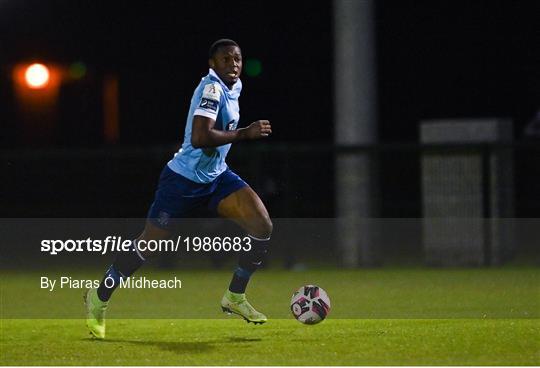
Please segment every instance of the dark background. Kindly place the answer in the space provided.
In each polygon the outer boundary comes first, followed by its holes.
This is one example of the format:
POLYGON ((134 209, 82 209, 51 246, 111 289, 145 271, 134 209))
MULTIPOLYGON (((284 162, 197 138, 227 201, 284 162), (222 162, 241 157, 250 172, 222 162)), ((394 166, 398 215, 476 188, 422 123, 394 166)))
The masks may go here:
MULTIPOLYGON (((0 214, 5 217, 120 216, 145 217, 159 172, 181 141, 191 95, 200 78, 207 73, 207 52, 211 43, 221 37, 233 38, 241 45, 245 60, 252 58, 262 61, 262 73, 256 77, 243 76, 244 89, 241 99, 241 125, 262 118, 272 120, 274 135, 263 143, 234 146, 228 163, 254 186, 269 205, 272 214, 281 217, 333 217, 333 153, 327 149, 333 145, 333 60, 332 3, 305 1, 185 2, 175 1, 0 1, 0 112, 4 199, 0 214), (89 70, 83 81, 61 88, 57 129, 52 140, 28 142, 22 139, 10 71, 16 62, 33 60, 62 63, 84 62, 89 70), (104 143, 102 131, 102 77, 112 73, 119 77, 120 101, 120 138, 114 146, 104 143), (298 150, 299 144, 309 144, 305 150, 298 150)), ((540 107, 540 39, 537 1, 377 1, 375 15, 379 142, 390 145, 380 159, 381 217, 420 217, 419 151, 403 151, 392 144, 418 142, 418 122, 425 118, 502 117, 514 119, 516 140, 524 141, 522 129, 540 107)), ((517 216, 533 217, 540 213, 540 195, 537 183, 539 150, 516 149, 517 216)))

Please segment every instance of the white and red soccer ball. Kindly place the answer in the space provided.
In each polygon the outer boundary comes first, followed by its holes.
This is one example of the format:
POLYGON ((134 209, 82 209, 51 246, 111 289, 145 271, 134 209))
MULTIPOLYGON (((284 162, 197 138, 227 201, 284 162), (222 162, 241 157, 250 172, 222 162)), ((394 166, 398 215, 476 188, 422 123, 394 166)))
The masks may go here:
POLYGON ((304 285, 294 293, 291 299, 291 306, 290 306, 293 316, 302 323, 307 324, 316 324, 324 320, 330 311, 331 303, 330 305, 330 300, 326 292, 320 287, 313 285, 304 285))

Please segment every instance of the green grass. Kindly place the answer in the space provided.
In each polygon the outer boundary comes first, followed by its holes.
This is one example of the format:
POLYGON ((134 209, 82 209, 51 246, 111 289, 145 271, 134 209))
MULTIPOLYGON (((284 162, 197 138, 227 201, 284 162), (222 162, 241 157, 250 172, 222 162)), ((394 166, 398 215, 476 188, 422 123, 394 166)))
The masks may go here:
POLYGON ((421 268, 354 270, 312 270, 304 272, 264 270, 255 277, 248 291, 253 304, 270 317, 268 324, 256 326, 235 318, 224 318, 219 309, 219 300, 230 278, 230 271, 160 271, 148 269, 140 274, 152 278, 169 278, 175 275, 184 281, 181 290, 120 290, 111 302, 106 342, 90 339, 82 319, 82 290, 65 289, 52 292, 39 290, 39 277, 66 275, 76 278, 98 278, 101 272, 84 270, 59 272, 2 272, 0 344, 0 365, 540 365, 540 270, 536 268, 504 268, 495 269, 425 269, 421 268), (305 326, 292 319, 288 307, 290 295, 295 288, 308 283, 318 284, 327 290, 332 300, 332 309, 329 319, 316 326, 305 326))
POLYGON ((315 326, 303 326, 292 320, 273 320, 262 326, 248 325, 239 320, 110 320, 107 341, 97 341, 85 336, 83 320, 4 320, 2 342, 2 365, 9 365, 271 365, 527 365, 540 363, 538 339, 540 324, 533 320, 330 320, 315 326))

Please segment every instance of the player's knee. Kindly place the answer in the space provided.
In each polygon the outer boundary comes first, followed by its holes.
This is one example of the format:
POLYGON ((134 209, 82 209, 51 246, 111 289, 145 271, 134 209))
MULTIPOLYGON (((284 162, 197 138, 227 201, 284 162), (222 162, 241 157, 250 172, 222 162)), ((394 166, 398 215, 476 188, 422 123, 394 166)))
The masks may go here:
POLYGON ((271 237, 273 229, 273 224, 271 220, 268 216, 264 216, 259 218, 253 230, 253 234, 249 234, 257 238, 262 239, 268 239, 271 237))

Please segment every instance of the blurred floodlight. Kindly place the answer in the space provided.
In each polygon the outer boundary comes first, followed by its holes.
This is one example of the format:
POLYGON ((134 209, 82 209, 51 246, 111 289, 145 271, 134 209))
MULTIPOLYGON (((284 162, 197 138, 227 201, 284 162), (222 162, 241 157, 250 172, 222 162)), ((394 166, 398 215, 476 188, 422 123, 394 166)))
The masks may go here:
POLYGON ((50 74, 49 70, 44 64, 35 63, 27 67, 25 74, 25 80, 28 86, 33 89, 40 89, 46 87, 48 83, 50 78, 50 74))

